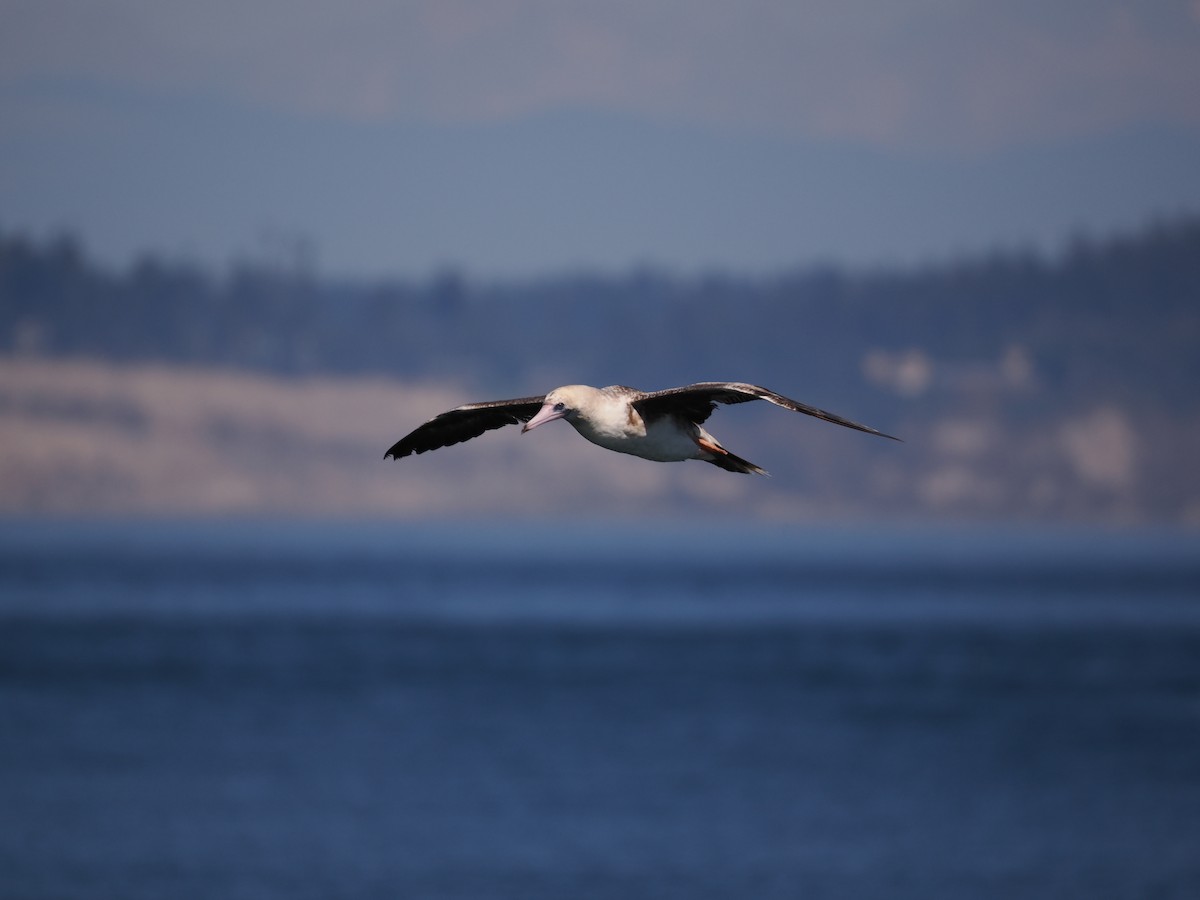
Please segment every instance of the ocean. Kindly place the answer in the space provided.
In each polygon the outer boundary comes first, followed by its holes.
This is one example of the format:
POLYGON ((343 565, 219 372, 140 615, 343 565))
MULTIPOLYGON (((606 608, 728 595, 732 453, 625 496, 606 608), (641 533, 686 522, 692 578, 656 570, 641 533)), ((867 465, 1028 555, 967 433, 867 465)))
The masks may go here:
POLYGON ((39 521, 0 523, 0 896, 7 900, 269 898, 689 898, 1200 898, 1200 535, 1183 531, 886 527, 823 529, 713 522, 689 525, 39 521))

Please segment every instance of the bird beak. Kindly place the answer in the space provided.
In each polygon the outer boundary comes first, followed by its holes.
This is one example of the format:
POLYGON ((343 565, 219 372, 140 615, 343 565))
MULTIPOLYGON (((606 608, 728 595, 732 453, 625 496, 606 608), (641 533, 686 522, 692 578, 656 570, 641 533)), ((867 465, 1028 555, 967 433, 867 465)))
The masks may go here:
POLYGON ((539 412, 522 427, 521 431, 524 433, 548 422, 562 418, 566 415, 566 410, 556 411, 552 404, 545 404, 539 412))

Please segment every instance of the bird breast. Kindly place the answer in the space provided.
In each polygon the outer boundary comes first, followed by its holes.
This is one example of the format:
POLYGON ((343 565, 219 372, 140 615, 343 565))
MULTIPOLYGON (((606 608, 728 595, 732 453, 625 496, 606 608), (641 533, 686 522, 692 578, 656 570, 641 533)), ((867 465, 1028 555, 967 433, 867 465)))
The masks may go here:
POLYGON ((572 418, 570 422, 582 436, 596 444, 613 449, 632 441, 636 441, 646 436, 646 427, 640 414, 632 406, 621 405, 604 405, 586 411, 586 413, 572 418))
POLYGON ((586 418, 582 417, 571 422, 581 435, 591 442, 607 449, 655 461, 679 461, 698 457, 698 449, 695 438, 696 425, 680 422, 671 416, 657 417, 647 423, 637 411, 630 406, 626 414, 623 410, 620 417, 615 416, 586 418))

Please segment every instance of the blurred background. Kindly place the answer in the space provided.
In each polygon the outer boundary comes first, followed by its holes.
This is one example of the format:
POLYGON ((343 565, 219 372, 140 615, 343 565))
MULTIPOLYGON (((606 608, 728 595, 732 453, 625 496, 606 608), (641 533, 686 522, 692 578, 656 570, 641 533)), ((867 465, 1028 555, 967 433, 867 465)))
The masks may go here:
POLYGON ((1045 897, 1193 897, 1200 894, 1200 606, 1200 4, 1193 0, 678 2, 151 0, 0 0, 0 888, 5 897, 1045 897), (463 402, 538 394, 565 383, 663 388, 703 380, 750 381, 904 438, 900 445, 751 403, 718 411, 712 433, 774 477, 748 478, 697 465, 662 465, 604 452, 560 425, 523 437, 514 428, 397 464, 383 451, 430 416, 463 402))
POLYGON ((197 7, 126 0, 110 3, 4 3, 0 56, 0 435, 0 508, 11 514, 573 515, 583 507, 611 515, 680 515, 701 508, 798 521, 840 516, 1193 523, 1200 521, 1197 306, 1200 283, 1200 11, 1190 2, 989 4, 709 3, 212 3, 197 7), (561 383, 628 384, 650 390, 698 380, 749 380, 905 437, 900 448, 748 407, 723 412, 714 432, 777 478, 713 480, 706 467, 634 465, 560 434, 495 433, 482 443, 394 465, 380 462, 384 448, 428 417, 458 402, 542 393, 561 383), (556 490, 537 490, 549 470, 556 490))

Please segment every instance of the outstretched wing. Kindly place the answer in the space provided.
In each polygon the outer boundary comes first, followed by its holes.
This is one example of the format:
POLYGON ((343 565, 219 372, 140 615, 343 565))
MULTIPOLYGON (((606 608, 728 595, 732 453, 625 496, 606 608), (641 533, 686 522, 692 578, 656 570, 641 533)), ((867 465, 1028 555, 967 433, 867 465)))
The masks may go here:
POLYGON ((385 458, 399 459, 414 453, 418 454, 472 439, 489 430, 528 421, 537 413, 543 404, 544 395, 511 400, 491 401, 464 405, 445 412, 428 421, 394 444, 385 454, 385 458))
POLYGON ((697 424, 703 423, 711 414, 717 404, 736 404, 762 399, 786 409, 812 416, 839 425, 867 433, 896 440, 900 439, 837 415, 796 401, 756 385, 732 382, 705 382, 650 393, 631 404, 644 416, 654 417, 670 414, 680 415, 697 424))

